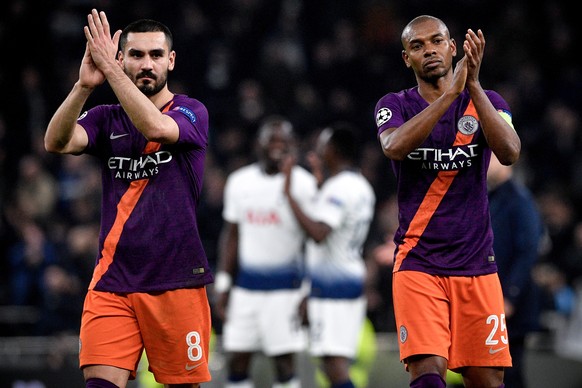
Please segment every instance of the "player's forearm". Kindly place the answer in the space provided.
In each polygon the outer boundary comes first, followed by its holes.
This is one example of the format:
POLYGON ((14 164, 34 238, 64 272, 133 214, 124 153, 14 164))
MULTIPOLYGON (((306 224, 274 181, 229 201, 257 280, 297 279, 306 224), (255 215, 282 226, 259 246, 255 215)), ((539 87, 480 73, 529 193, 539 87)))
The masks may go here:
POLYGON ((455 99, 457 98, 458 94, 449 92, 445 93, 426 108, 415 116, 390 133, 387 131, 381 133, 380 140, 384 154, 389 158, 395 160, 403 160, 411 152, 421 145, 423 141, 427 138, 436 124, 447 110, 455 99))
POLYGON ((483 132, 489 146, 503 165, 510 165, 514 163, 518 160, 521 149, 521 142, 519 137, 513 126, 506 121, 494 107, 480 85, 468 85, 469 91, 480 121, 483 132))
POLYGON ((302 228, 310 238, 319 243, 324 240, 328 235, 331 230, 327 225, 313 220, 308 216, 305 213, 294 199, 293 197, 289 195, 288 198, 290 206, 298 222, 302 228))
POLYGON ((238 226, 228 222, 226 220, 219 236, 218 247, 218 270, 226 272, 232 276, 236 274, 237 269, 238 243, 238 226))
MULTIPOLYGON (((139 131, 149 140, 163 143, 167 143, 167 132, 165 128, 169 125, 175 125, 173 119, 161 113, 158 107, 144 94, 133 83, 118 65, 113 65, 103 71, 109 83, 120 103, 132 122, 139 131)), ((171 139, 172 142, 178 139, 171 139)))
POLYGON ((77 120, 85 104, 93 89, 82 86, 78 81, 69 94, 54 114, 48 124, 44 139, 44 144, 45 148, 48 152, 63 153, 73 153, 80 152, 87 146, 87 140, 86 133, 82 130, 75 132, 77 120))
POLYGON ((214 290, 218 293, 224 293, 229 291, 233 284, 238 268, 237 256, 238 254, 238 226, 229 222, 225 221, 224 225, 219 237, 218 248, 218 259, 217 272, 215 276, 215 283, 214 290))

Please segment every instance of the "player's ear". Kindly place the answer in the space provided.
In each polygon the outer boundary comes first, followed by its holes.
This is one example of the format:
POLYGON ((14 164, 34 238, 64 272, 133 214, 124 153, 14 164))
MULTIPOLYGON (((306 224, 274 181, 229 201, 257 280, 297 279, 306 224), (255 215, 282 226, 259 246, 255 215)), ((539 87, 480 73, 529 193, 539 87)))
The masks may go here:
POLYGON ((451 38, 450 41, 450 46, 452 51, 452 55, 454 58, 457 54, 457 49, 456 42, 454 38, 451 38))
POLYGON ((406 50, 402 50, 402 58, 407 68, 410 68, 411 66, 409 60, 409 58, 406 52, 406 50))
POLYGON ((171 52, 170 50, 169 57, 168 70, 171 71, 174 69, 175 65, 176 52, 173 49, 171 52))
POLYGON ((123 52, 120 50, 117 55, 117 62, 119 66, 119 67, 123 69, 124 65, 123 64, 124 59, 123 52))

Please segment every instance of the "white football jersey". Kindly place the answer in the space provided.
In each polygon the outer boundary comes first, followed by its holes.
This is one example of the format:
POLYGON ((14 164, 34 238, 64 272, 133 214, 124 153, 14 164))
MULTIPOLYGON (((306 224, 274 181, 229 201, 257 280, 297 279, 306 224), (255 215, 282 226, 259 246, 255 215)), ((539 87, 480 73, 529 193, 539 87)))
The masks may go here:
POLYGON ((354 171, 344 171, 324 181, 314 205, 310 208, 309 213, 314 220, 323 222, 333 229, 324 241, 317 243, 310 239, 307 244, 307 256, 308 270, 311 279, 312 296, 323 298, 356 298, 362 295, 366 269, 363 259, 363 248, 373 217, 376 199, 373 188, 365 177, 361 173, 354 171))
MULTIPOLYGON (((225 188, 223 217, 226 221, 238 224, 239 238, 238 252, 239 256, 239 273, 237 277, 237 285, 253 289, 268 289, 289 288, 289 281, 293 282, 293 288, 298 287, 297 277, 304 272, 303 254, 305 235, 290 208, 284 192, 284 174, 269 175, 264 172, 257 163, 237 169, 228 177, 225 188)), ((301 207, 306 207, 312 203, 317 192, 317 182, 313 175, 300 166, 295 166, 292 171, 292 194, 301 207)))

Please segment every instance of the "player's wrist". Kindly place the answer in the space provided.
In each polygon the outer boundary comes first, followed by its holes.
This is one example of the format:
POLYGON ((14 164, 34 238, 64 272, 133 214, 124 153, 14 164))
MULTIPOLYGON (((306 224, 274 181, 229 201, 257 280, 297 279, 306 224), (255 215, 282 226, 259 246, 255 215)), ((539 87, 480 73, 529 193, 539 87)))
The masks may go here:
POLYGON ((228 292, 231 289, 233 281, 231 275, 225 271, 220 271, 215 275, 214 288, 215 292, 220 293, 228 292))

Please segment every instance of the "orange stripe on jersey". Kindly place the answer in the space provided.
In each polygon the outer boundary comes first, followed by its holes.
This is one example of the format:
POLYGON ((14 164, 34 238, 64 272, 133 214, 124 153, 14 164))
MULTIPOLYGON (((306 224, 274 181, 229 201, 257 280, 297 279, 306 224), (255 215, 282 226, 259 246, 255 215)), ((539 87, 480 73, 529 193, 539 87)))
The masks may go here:
MULTIPOLYGON (((416 246, 420 238, 432 217, 449 188, 458 172, 458 171, 440 171, 428 190, 409 226, 402 243, 399 247, 396 256, 394 264, 394 272, 398 271, 403 261, 411 250, 416 246)), ((456 136, 453 146, 459 146, 469 144, 473 138, 473 134, 467 135, 458 130, 456 136)), ((464 114, 472 116, 478 119, 478 116, 472 100, 470 100, 464 114)))
MULTIPOLYGON (((131 181, 129 187, 120 200, 117 206, 117 214, 113 224, 109 232, 105 238, 100 260, 94 270, 93 276, 90 284, 88 288, 92 290, 106 272, 113 261, 114 254, 125 224, 135 207, 149 180, 148 178, 136 181, 131 181)), ((148 142, 144 149, 143 154, 151 153, 157 151, 161 147, 161 143, 153 142, 148 142)), ((173 103, 173 101, 165 107, 162 112, 168 111, 173 103)))
MULTIPOLYGON (((473 137, 473 134, 468 135, 464 134, 460 131, 457 131, 456 137, 453 146, 457 146, 466 145, 470 143, 473 137)), ((468 105, 464 113, 464 116, 472 116, 476 119, 478 120, 478 115, 475 108, 472 100, 470 100, 468 105)))

